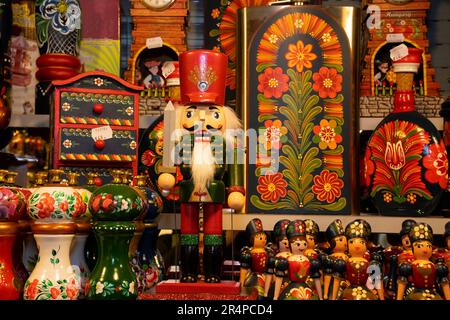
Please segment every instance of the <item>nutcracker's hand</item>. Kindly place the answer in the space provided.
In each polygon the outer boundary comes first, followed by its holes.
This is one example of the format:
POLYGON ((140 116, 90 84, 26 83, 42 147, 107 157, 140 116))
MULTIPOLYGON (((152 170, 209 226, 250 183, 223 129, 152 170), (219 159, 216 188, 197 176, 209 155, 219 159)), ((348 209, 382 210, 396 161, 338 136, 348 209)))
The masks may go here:
POLYGON ((228 206, 236 211, 240 211, 244 206, 245 202, 245 198, 243 194, 240 192, 234 191, 236 192, 231 192, 228 197, 228 206))
POLYGON ((169 194, 169 190, 173 188, 175 185, 175 178, 172 174, 166 173, 162 173, 158 178, 157 183, 158 185, 162 190, 163 195, 166 196, 169 194))

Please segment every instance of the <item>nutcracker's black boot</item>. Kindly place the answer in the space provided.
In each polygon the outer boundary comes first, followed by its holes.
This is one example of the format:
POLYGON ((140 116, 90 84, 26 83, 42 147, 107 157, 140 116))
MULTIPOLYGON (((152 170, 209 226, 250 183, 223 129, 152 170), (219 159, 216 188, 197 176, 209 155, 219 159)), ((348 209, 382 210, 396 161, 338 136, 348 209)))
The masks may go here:
POLYGON ((198 272, 199 258, 198 245, 181 245, 181 257, 180 255, 181 263, 181 278, 180 282, 188 283, 192 283, 197 281, 198 272))
POLYGON ((203 261, 204 259, 205 278, 205 282, 210 283, 220 283, 221 279, 223 260, 223 249, 222 245, 205 245, 204 250, 204 256, 203 261))

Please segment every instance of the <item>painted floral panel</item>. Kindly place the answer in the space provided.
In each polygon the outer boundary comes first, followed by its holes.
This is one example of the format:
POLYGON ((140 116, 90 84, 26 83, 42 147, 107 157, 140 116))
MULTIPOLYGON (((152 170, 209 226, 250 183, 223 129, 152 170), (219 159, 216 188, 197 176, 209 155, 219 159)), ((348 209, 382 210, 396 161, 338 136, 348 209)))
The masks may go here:
POLYGON ((87 209, 87 205, 80 193, 76 191, 71 192, 57 191, 49 191, 47 192, 37 192, 32 194, 28 201, 28 214, 33 219, 68 219, 68 220, 76 218, 84 214, 87 209))
POLYGON ((257 130, 258 142, 256 164, 249 164, 247 170, 248 212, 305 213, 350 213, 350 189, 351 181, 349 160, 352 156, 350 148, 351 124, 351 82, 349 40, 343 29, 324 12, 308 8, 296 9, 292 8, 281 11, 265 21, 256 34, 250 49, 250 89, 248 127, 257 130))

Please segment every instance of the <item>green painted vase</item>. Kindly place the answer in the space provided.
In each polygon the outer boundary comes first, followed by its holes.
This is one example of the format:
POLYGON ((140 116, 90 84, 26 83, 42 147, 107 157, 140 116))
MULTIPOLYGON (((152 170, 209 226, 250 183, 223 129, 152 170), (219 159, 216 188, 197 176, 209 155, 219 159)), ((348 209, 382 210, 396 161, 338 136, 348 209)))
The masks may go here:
POLYGON ((98 221, 93 223, 92 227, 96 237, 99 250, 99 257, 95 267, 91 274, 91 280, 86 284, 85 293, 88 300, 133 300, 137 298, 137 290, 136 277, 129 264, 128 252, 131 238, 133 237, 135 230, 135 226, 133 222, 129 221, 124 222, 112 221, 98 221))

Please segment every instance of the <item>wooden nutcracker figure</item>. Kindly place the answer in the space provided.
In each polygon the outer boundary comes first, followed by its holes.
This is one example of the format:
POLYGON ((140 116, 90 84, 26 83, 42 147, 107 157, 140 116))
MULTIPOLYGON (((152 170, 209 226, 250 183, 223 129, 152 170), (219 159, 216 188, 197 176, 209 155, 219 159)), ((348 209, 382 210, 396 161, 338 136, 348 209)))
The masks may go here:
MULTIPOLYGON (((274 226, 273 230, 275 239, 275 244, 277 248, 276 254, 269 260, 267 269, 266 274, 265 284, 264 297, 269 298, 273 298, 275 269, 277 259, 283 258, 287 258, 291 253, 288 239, 286 233, 286 229, 291 220, 283 219, 277 222, 274 226)), ((287 277, 285 277, 282 283, 281 290, 287 285, 289 281, 287 277)))
POLYGON ((346 230, 346 235, 348 242, 348 252, 349 258, 345 261, 339 258, 336 262, 335 269, 346 281, 346 287, 343 291, 339 299, 346 300, 384 300, 384 293, 382 279, 382 271, 381 256, 375 253, 371 259, 367 249, 367 245, 371 232, 371 227, 364 219, 357 219, 347 225, 346 230))
POLYGON ((250 247, 246 246, 241 249, 240 254, 240 264, 241 262, 240 276, 241 294, 251 294, 256 289, 258 295, 258 299, 263 299, 266 280, 266 273, 269 261, 273 259, 274 253, 271 247, 267 245, 267 235, 264 231, 262 223, 260 219, 254 217, 248 224, 246 228, 246 232, 250 240, 250 247))
MULTIPOLYGON (((209 50, 191 50, 179 55, 181 105, 176 107, 175 133, 176 147, 176 163, 183 177, 179 184, 179 191, 181 206, 181 282, 196 282, 198 274, 199 205, 202 205, 204 217, 204 259, 205 281, 209 283, 220 283, 223 258, 222 239, 222 209, 228 193, 228 206, 237 211, 241 210, 244 204, 244 191, 242 177, 242 165, 235 161, 239 155, 235 133, 241 126, 240 121, 232 109, 224 105, 227 62, 227 55, 209 50), (226 172, 229 179, 227 189, 223 180, 226 172), (230 162, 227 154, 234 154, 230 162)), ((159 176, 158 185, 166 194, 175 184, 175 177, 166 171, 159 176)))
POLYGON ((339 259, 345 261, 349 258, 346 253, 348 248, 347 245, 347 241, 343 224, 340 219, 336 219, 329 225, 326 231, 326 236, 332 251, 330 255, 329 255, 323 259, 324 285, 324 299, 329 299, 329 294, 330 284, 332 284, 332 289, 331 300, 335 300, 338 294, 338 291, 341 279, 338 274, 334 272, 335 264, 336 260, 339 259))
POLYGON ((276 277, 274 293, 274 300, 322 300, 322 292, 320 282, 320 263, 319 258, 309 258, 304 254, 307 248, 306 231, 306 226, 303 220, 295 220, 290 222, 287 228, 286 233, 290 245, 291 253, 287 258, 278 258, 276 265, 276 277), (281 291, 282 282, 284 277, 288 277, 290 283, 281 291), (312 284, 308 285, 308 279, 313 279, 312 284))
POLYGON ((424 223, 419 223, 410 229, 409 235, 412 245, 412 251, 415 259, 411 262, 406 262, 399 265, 399 274, 397 294, 397 300, 443 300, 441 299, 450 300, 450 292, 448 274, 449 270, 441 258, 434 264, 430 259, 432 255, 433 232, 431 227, 424 223))

